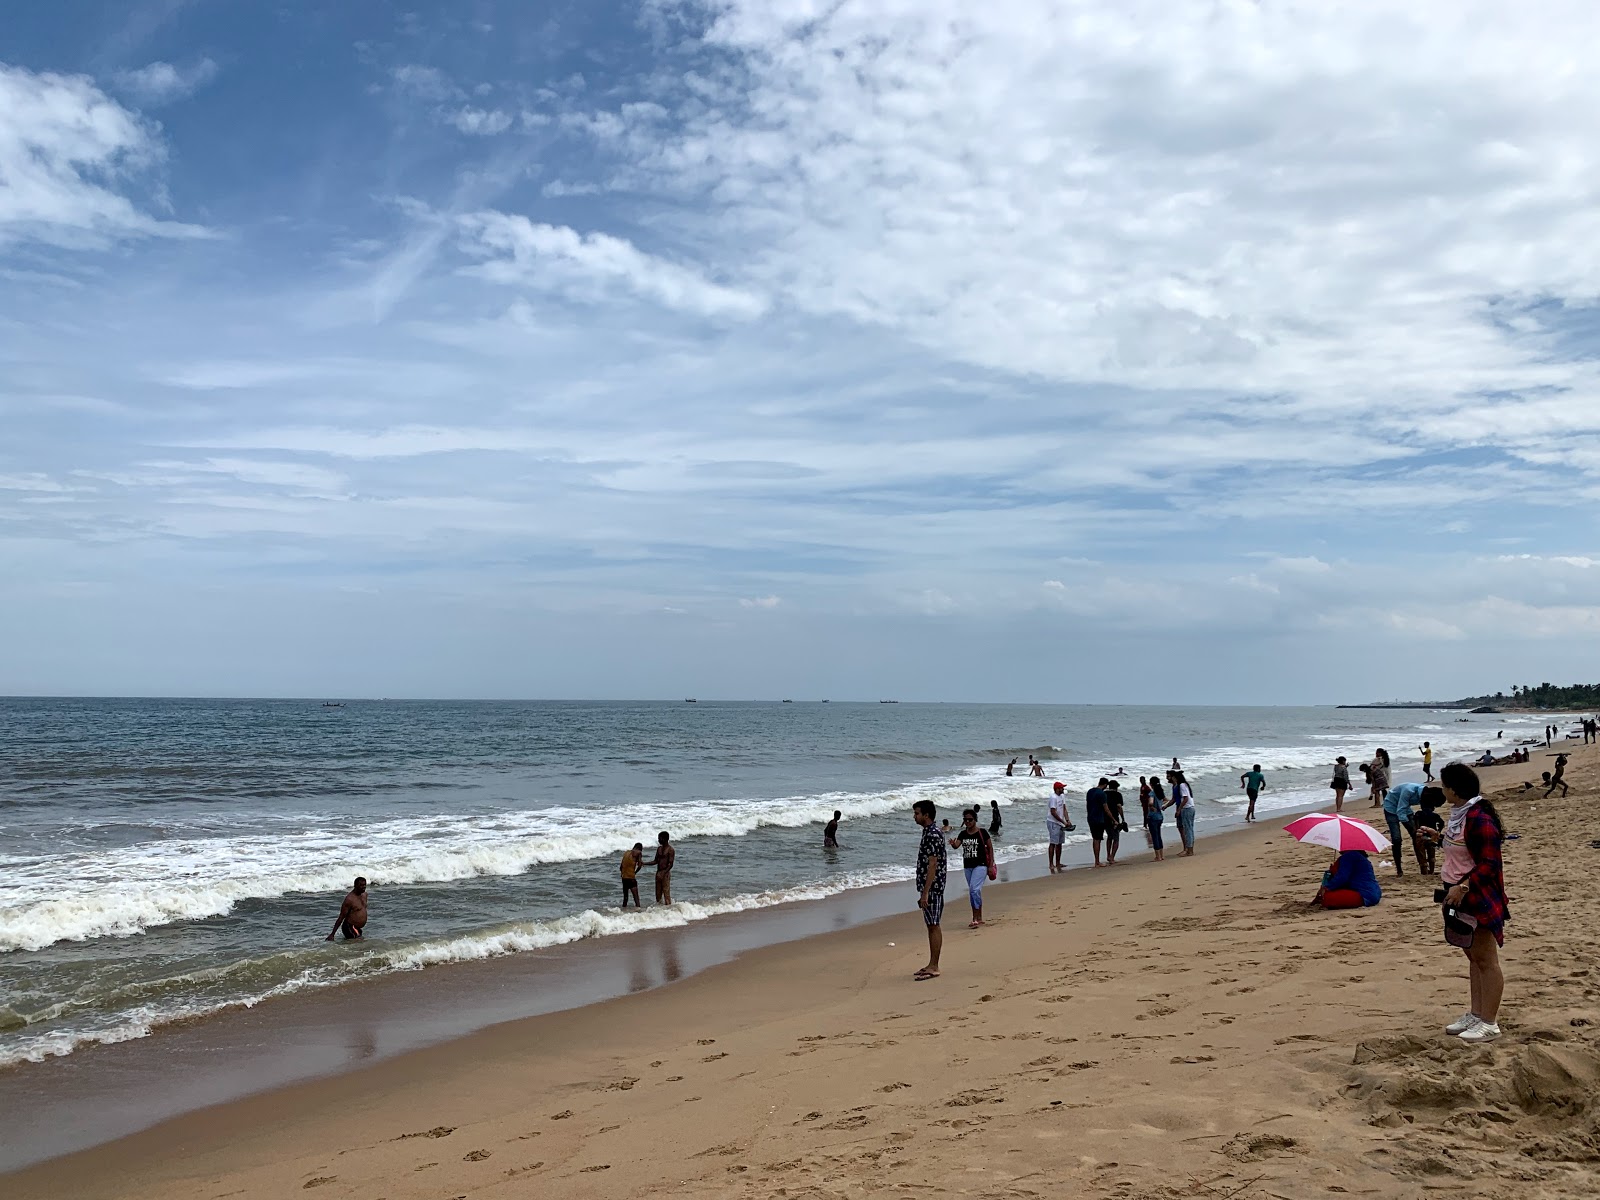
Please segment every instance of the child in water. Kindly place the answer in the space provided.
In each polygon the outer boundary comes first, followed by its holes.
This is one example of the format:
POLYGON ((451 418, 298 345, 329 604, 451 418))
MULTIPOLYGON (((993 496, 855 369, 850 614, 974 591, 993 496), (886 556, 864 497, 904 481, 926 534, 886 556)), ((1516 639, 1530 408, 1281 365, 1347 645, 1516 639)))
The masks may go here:
POLYGON ((642 907, 638 891, 637 874, 643 862, 643 843, 635 843, 630 850, 625 851, 620 864, 620 869, 623 893, 622 907, 626 908, 631 895, 634 907, 638 908, 642 907))

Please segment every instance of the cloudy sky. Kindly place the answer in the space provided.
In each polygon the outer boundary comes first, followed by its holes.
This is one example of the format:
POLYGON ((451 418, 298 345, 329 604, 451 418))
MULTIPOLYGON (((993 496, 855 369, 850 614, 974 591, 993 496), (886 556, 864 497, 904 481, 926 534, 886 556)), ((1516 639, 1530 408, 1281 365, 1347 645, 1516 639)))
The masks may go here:
POLYGON ((1440 696, 1600 674, 1600 8, 1588 0, 1357 2, 1278 0, 455 0, 434 4, 67 0, 8 8, 0 55, 0 693, 76 693, 1326 702, 1440 696))

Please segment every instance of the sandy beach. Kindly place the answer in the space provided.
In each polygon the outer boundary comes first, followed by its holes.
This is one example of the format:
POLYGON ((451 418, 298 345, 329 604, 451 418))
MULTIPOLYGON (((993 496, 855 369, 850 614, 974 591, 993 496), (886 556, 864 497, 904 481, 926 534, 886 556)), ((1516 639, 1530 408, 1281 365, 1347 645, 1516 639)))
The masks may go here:
POLYGON ((1587 886, 1600 755, 1576 748, 1567 800, 1517 789, 1551 760, 1485 771, 1486 788, 1507 819, 1506 874, 1513 915, 1504 953, 1507 987, 1499 1042, 1468 1047, 1440 1031, 1465 1006, 1465 961, 1440 939, 1432 878, 1377 868, 1386 898, 1377 908, 1330 914, 1305 907, 1331 854, 1289 840, 1278 821, 1201 842, 1197 857, 1154 864, 1136 835, 1124 864, 991 888, 988 929, 967 931, 964 898, 950 891, 943 977, 913 984, 926 947, 908 886, 905 916, 754 951, 663 989, 510 1024, 362 1069, 187 1115, 126 1139, 0 1178, 8 1197, 315 1197, 389 1200, 540 1195, 849 1196, 882 1191, 1030 1197, 1061 1189, 1095 1197, 1592 1196, 1600 1185, 1600 979, 1592 944, 1600 902, 1587 886))

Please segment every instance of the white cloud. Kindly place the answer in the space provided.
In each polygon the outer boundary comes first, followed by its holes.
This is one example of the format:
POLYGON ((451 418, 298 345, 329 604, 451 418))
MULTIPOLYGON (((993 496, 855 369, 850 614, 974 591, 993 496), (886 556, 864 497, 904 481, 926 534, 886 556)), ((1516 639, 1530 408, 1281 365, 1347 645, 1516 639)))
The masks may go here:
POLYGON ((487 260, 471 270, 477 276, 500 283, 539 286, 618 286, 635 295, 674 309, 709 317, 752 318, 766 310, 765 302, 752 293, 714 283, 691 268, 642 252, 627 240, 603 233, 581 233, 568 227, 534 222, 524 216, 486 210, 459 218, 466 250, 487 260))
POLYGON ((463 133, 476 136, 490 136, 502 133, 512 126, 514 118, 510 113, 498 110, 486 110, 469 106, 449 111, 444 116, 445 121, 463 133))
POLYGON ((772 609, 780 606, 781 598, 774 595, 752 598, 740 598, 739 603, 741 607, 759 609, 772 609))
POLYGON ((115 78, 119 88, 130 95, 136 103, 149 107, 165 104, 191 95, 213 80, 218 73, 219 67, 211 58, 202 58, 191 66, 181 67, 165 62, 154 62, 142 68, 119 73, 115 78))
POLYGON ((113 186, 160 161, 164 148, 152 129, 108 97, 85 77, 40 73, 0 64, 0 247, 9 241, 35 240, 71 246, 94 246, 115 238, 135 236, 206 236, 206 231, 190 225, 160 220, 145 213, 113 186))
POLYGON ((457 96, 459 91, 442 72, 435 68, 417 64, 406 64, 395 68, 391 72, 391 78, 398 89, 427 100, 443 100, 457 96))

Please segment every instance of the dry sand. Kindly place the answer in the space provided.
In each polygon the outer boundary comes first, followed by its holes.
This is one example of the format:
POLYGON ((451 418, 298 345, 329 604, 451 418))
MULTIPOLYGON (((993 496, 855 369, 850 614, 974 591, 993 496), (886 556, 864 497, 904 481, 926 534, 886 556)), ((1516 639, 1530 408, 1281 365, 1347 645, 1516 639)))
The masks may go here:
MULTIPOLYGON (((990 928, 967 932, 965 902, 951 887, 943 978, 912 983, 926 947, 908 886, 906 917, 770 948, 658 991, 501 1027, 356 1072, 192 1114, 131 1138, 0 1179, 7 1197, 281 1198, 310 1192, 319 1200, 450 1200, 534 1196, 827 1197, 899 1192, 1018 1197, 1060 1193, 1098 1197, 1593 1197, 1600 1193, 1600 919, 1600 832, 1588 811, 1600 782, 1600 756, 1579 750, 1568 800, 1511 792, 1495 796, 1513 833, 1504 855, 1513 916, 1503 957, 1508 978, 1500 1042, 1471 1047, 1440 1031, 1466 1006, 1465 960, 1441 941, 1431 879, 1378 868, 1386 899, 1377 909, 1325 914, 1305 907, 1329 853, 1292 842, 1277 821, 1201 843, 1198 857, 1152 864, 1137 836, 1127 865, 992 888, 990 928)), ((1535 776, 1550 760, 1492 772, 1495 788, 1535 776)))

